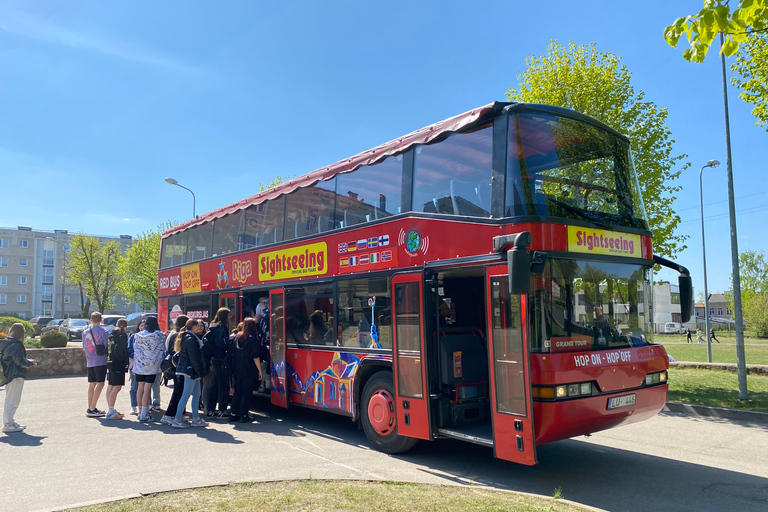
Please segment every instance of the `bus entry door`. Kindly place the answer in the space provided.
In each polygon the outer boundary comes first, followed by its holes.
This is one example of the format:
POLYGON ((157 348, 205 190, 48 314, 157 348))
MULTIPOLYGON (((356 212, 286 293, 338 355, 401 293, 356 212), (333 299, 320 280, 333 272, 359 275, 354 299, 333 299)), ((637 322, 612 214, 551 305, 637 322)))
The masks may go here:
POLYGON ((398 434, 419 439, 431 439, 428 386, 426 377, 423 298, 423 274, 419 272, 414 273, 395 275, 392 280, 394 313, 393 318, 394 328, 393 347, 394 380, 396 400, 396 417, 398 434))
POLYGON ((270 302, 269 309, 271 313, 270 326, 270 355, 271 363, 270 390, 271 402, 276 405, 287 408, 288 406, 287 372, 286 371, 287 359, 284 328, 284 291, 281 289, 270 290, 269 298, 270 302))
POLYGON ((488 311, 490 396, 495 457, 527 465, 537 464, 531 392, 531 380, 529 368, 529 352, 528 331, 525 320, 525 296, 509 294, 508 269, 507 265, 488 269, 486 282, 488 311))

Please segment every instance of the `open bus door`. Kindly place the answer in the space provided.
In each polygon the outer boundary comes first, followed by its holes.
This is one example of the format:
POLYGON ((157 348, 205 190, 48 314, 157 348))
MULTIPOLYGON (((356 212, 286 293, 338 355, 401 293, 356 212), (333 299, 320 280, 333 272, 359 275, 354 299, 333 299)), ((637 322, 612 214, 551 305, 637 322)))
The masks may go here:
POLYGON ((531 378, 529 368, 529 332, 526 322, 526 297, 522 295, 510 295, 508 265, 487 268, 486 283, 488 311, 489 355, 491 409, 495 457, 527 465, 537 464, 531 390, 531 378))
POLYGON ((429 402, 425 355, 423 281, 423 274, 419 272, 395 275, 392 280, 392 293, 394 310, 393 321, 394 325, 393 348, 394 380, 396 400, 395 408, 398 434, 409 437, 428 440, 432 438, 430 425, 429 402))
POLYGON ((284 289, 272 289, 269 295, 270 305, 269 310, 271 314, 270 325, 270 340, 271 374, 270 390, 271 402, 276 405, 286 408, 288 407, 288 394, 286 369, 287 359, 284 328, 284 289))
POLYGON ((235 326, 240 320, 240 300, 238 293, 231 292, 229 293, 222 293, 219 295, 218 308, 227 307, 231 313, 230 316, 231 321, 235 326))

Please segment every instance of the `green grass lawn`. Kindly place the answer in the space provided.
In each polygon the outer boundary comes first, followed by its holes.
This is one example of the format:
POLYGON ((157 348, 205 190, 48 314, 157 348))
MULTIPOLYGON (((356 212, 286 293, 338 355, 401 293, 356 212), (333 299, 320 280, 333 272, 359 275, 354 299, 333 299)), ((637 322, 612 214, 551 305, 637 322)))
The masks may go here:
POLYGON ((738 377, 736 372, 726 370, 671 367, 669 371, 669 388, 668 401, 715 407, 720 407, 768 413, 768 375, 758 374, 747 374, 748 401, 739 401, 738 396, 738 377))
MULTIPOLYGON (((664 339, 657 337, 653 341, 663 344, 668 354, 679 361, 698 362, 707 362, 707 348, 706 344, 674 344, 664 343, 664 339)), ((768 345, 751 345, 745 344, 745 358, 747 364, 768 365, 768 345)), ((725 345, 714 343, 712 345, 712 360, 716 363, 736 363, 736 349, 735 345, 725 345)))
POLYGON ((82 512, 143 512, 248 511, 255 510, 260 512, 287 511, 335 512, 340 511, 394 511, 411 512, 415 510, 448 511, 553 511, 580 512, 586 509, 559 501, 469 486, 455 487, 406 483, 308 480, 298 481, 240 484, 163 493, 132 499, 75 509, 82 512))

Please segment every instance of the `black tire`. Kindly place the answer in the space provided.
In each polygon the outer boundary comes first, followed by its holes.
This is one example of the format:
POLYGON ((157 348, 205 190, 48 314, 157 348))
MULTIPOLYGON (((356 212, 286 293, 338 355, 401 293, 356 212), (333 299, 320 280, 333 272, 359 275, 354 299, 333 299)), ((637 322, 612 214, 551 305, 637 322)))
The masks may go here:
POLYGON ((397 433, 396 415, 394 410, 395 398, 392 372, 382 371, 373 375, 367 382, 363 390, 361 404, 361 420, 364 432, 371 445, 379 451, 390 454, 402 453, 411 449, 417 444, 418 439, 401 436, 397 433), (368 417, 371 410, 371 400, 374 400, 373 411, 374 415, 378 406, 380 415, 384 415, 392 421, 386 422, 368 417), (380 409, 385 404, 388 410, 380 409))

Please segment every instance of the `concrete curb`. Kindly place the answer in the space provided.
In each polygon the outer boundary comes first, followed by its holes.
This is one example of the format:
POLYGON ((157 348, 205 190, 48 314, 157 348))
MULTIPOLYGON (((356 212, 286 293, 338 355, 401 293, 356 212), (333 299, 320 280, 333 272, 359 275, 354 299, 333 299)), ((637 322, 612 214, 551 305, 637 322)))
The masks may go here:
MULTIPOLYGON (((673 361, 669 363, 670 367, 693 368, 718 369, 721 370, 737 371, 737 365, 734 363, 707 363, 695 362, 673 361)), ((768 365, 762 365, 746 364, 746 373, 759 374, 764 374, 768 375, 768 365)))
POLYGON ((704 417, 710 417, 729 420, 744 421, 768 426, 768 413, 721 408, 679 403, 667 402, 661 411, 668 412, 679 413, 704 417))

